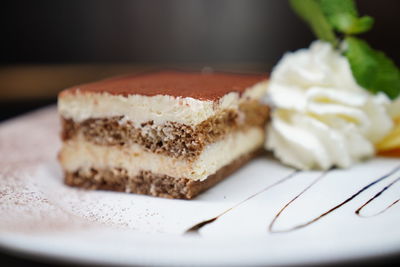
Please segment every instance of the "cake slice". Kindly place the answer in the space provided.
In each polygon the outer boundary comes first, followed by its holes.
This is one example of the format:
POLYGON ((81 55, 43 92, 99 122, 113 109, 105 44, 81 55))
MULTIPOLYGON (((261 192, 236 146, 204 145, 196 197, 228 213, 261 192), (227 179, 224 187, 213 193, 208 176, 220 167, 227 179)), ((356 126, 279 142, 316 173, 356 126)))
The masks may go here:
POLYGON ((259 101, 266 89, 268 75, 254 75, 218 73, 205 74, 189 72, 163 71, 113 78, 98 82, 80 85, 63 91, 59 94, 58 107, 62 122, 62 134, 63 146, 58 156, 65 173, 65 183, 72 186, 90 189, 101 189, 151 195, 160 197, 190 199, 223 179, 253 157, 263 145, 265 132, 264 128, 268 115, 268 107, 259 101))

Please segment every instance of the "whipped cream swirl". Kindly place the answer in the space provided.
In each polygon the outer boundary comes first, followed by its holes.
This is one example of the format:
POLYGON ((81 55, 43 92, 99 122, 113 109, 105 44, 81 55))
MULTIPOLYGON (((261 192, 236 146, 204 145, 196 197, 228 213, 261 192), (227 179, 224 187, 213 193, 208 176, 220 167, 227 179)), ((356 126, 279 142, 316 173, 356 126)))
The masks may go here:
POLYGON ((354 79, 347 59, 334 49, 330 44, 320 41, 314 41, 309 48, 285 54, 273 71, 271 75, 267 97, 273 108, 272 121, 268 128, 268 137, 266 143, 266 148, 273 151, 276 157, 286 164, 302 170, 313 169, 327 169, 334 166, 345 168, 365 158, 373 156, 375 152, 374 144, 387 135, 394 125, 388 111, 391 101, 382 93, 374 95, 360 87, 354 79))

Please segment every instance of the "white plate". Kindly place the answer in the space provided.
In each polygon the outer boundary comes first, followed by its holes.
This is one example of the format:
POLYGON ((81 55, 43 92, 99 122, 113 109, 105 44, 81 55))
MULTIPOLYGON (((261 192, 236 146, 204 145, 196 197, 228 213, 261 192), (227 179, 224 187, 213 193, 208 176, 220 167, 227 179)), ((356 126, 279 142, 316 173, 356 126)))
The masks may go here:
POLYGON ((332 170, 327 173, 317 172, 299 172, 288 178, 293 171, 269 157, 262 157, 253 161, 226 180, 191 201, 172 200, 120 193, 79 190, 65 186, 62 181, 62 173, 55 159, 60 146, 59 135, 59 122, 55 108, 51 107, 4 123, 0 127, 0 245, 17 251, 61 259, 92 263, 127 264, 196 264, 200 265, 211 264, 274 264, 319 263, 396 253, 400 252, 400 205, 395 204, 381 214, 374 216, 399 198, 400 182, 396 183, 400 173, 396 168, 400 165, 400 159, 376 158, 346 170, 332 170), (392 174, 366 189, 342 206, 313 223, 293 231, 281 232, 308 222, 352 196, 364 187, 393 170, 392 174), (215 221, 204 226, 196 233, 184 234, 186 230, 200 222, 210 219, 220 214, 224 214, 215 221), (355 213, 357 209, 384 188, 393 183, 393 185, 362 209, 359 216, 355 213), (275 216, 287 203, 291 203, 283 211, 272 226, 272 233, 269 228, 275 216))

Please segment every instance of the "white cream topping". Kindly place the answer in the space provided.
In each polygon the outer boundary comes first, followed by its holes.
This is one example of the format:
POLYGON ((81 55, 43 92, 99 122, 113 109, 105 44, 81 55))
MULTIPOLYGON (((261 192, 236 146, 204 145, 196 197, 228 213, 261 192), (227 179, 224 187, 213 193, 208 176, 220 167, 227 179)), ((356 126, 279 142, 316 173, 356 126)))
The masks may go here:
POLYGON ((243 132, 236 132, 226 136, 223 140, 218 141, 207 146, 196 161, 190 162, 159 154, 144 151, 142 147, 138 145, 133 145, 129 147, 102 146, 96 145, 86 141, 81 137, 67 141, 63 145, 60 155, 60 161, 65 170, 74 172, 80 168, 89 168, 94 167, 98 168, 117 167, 126 169, 130 175, 135 175, 142 170, 150 171, 157 174, 163 174, 179 178, 186 178, 196 180, 203 180, 224 166, 227 165, 237 158, 262 146, 264 139, 263 129, 253 128, 243 132))
POLYGON ((224 109, 236 109, 241 102, 248 99, 259 99, 265 93, 267 86, 267 82, 263 81, 246 90, 240 98, 238 93, 230 93, 221 98, 216 104, 212 101, 205 101, 187 97, 175 97, 164 95, 149 96, 135 95, 124 96, 101 93, 77 92, 74 94, 65 94, 60 97, 58 101, 58 109, 61 116, 79 122, 83 121, 90 118, 101 118, 115 116, 124 116, 124 120, 128 120, 138 125, 143 122, 152 121, 156 124, 163 124, 168 121, 172 121, 188 125, 195 125, 213 116, 224 109))
POLYGON ((383 138, 393 127, 393 123, 388 111, 390 100, 383 94, 372 95, 357 84, 353 78, 349 64, 346 58, 332 48, 330 44, 319 41, 315 41, 309 48, 285 54, 273 71, 269 85, 267 96, 273 107, 272 121, 268 128, 268 137, 266 143, 266 148, 273 151, 276 156, 284 163, 300 169, 327 169, 333 166, 348 167, 359 160, 375 155, 374 144, 383 138))

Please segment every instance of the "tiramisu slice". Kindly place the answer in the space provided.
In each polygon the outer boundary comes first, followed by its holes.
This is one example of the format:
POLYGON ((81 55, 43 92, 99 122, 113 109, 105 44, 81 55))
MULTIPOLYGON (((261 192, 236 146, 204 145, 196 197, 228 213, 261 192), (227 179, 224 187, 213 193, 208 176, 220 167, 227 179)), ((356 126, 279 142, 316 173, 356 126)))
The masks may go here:
POLYGON ((265 122, 268 116, 268 108, 259 101, 266 89, 267 75, 245 75, 218 73, 207 74, 186 72, 164 71, 159 72, 113 78, 68 89, 59 94, 58 106, 62 121, 62 133, 63 145, 59 157, 62 166, 65 172, 65 181, 67 185, 90 189, 102 189, 151 195, 161 197, 190 199, 220 181, 250 159, 263 145, 265 122))

